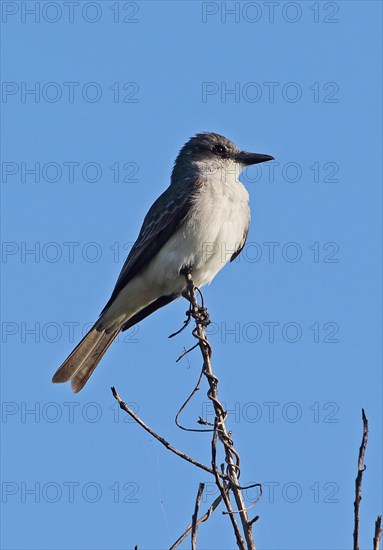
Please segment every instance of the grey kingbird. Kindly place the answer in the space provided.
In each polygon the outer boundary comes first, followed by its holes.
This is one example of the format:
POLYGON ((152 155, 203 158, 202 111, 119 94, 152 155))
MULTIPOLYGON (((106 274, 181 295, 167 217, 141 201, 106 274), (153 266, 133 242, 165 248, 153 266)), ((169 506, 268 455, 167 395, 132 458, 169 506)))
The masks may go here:
POLYGON ((183 146, 174 164, 170 185, 149 209, 137 239, 124 263, 112 294, 95 324, 53 376, 52 382, 64 382, 71 380, 73 392, 80 391, 119 332, 128 329, 158 309, 179 298, 186 289, 184 270, 189 268, 195 285, 200 287, 210 282, 228 261, 232 261, 239 255, 245 244, 250 222, 249 193, 238 179, 240 172, 247 166, 273 160, 272 156, 242 151, 232 142, 217 133, 199 133, 183 146), (233 254, 221 256, 223 246, 233 254))

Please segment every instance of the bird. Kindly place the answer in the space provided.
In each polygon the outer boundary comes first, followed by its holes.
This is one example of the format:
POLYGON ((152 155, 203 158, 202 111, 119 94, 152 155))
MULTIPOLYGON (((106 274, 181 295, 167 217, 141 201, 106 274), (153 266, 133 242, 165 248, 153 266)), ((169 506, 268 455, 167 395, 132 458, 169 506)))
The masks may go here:
POLYGON ((223 135, 211 132, 202 132, 191 137, 181 149, 174 163, 169 186, 152 205, 144 219, 140 232, 122 268, 110 298, 101 312, 97 321, 55 373, 52 380, 55 384, 71 381, 72 390, 76 393, 82 389, 119 332, 127 330, 160 308, 183 296, 186 291, 185 269, 191 273, 195 286, 199 288, 210 283, 229 260, 233 261, 241 252, 245 245, 249 229, 250 219, 249 194, 246 188, 238 179, 241 172, 247 166, 274 160, 273 156, 243 151, 223 135))

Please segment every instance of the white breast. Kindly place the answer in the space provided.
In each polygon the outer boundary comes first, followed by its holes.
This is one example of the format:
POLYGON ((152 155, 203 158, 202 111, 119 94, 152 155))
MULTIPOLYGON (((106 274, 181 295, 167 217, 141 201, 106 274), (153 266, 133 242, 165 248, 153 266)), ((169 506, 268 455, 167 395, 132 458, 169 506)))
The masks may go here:
POLYGON ((120 318, 127 319, 161 296, 169 294, 181 294, 185 287, 185 277, 179 271, 186 266, 192 267, 193 280, 198 287, 208 284, 230 259, 234 252, 239 248, 250 221, 249 196, 247 190, 237 179, 235 171, 223 175, 219 172, 208 175, 196 196, 195 202, 187 221, 182 225, 153 258, 149 265, 124 288, 104 316, 106 324, 120 318))
POLYGON ((192 266, 194 280, 197 286, 208 284, 229 260, 233 254, 239 247, 250 221, 249 196, 245 187, 237 179, 235 170, 229 171, 226 166, 225 175, 218 171, 206 177, 196 196, 191 215, 176 235, 169 240, 159 253, 157 265, 164 277, 171 279, 178 278, 179 270, 186 266, 192 266))

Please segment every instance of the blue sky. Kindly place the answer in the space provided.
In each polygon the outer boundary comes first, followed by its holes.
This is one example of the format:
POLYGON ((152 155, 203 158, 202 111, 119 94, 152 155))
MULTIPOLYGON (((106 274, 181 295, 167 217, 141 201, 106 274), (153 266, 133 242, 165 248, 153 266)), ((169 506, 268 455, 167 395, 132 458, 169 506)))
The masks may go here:
MULTIPOLYGON (((263 482, 264 496, 251 512, 261 516, 254 529, 258 549, 344 550, 352 544, 354 485, 362 429, 361 408, 365 408, 370 424, 361 513, 361 549, 370 548, 374 522, 381 509, 381 277, 380 98, 381 4, 377 2, 278 2, 272 10, 267 2, 2 2, 2 108, 3 128, 2 165, 3 292, 2 299, 2 548, 7 549, 78 549, 167 548, 177 539, 191 519, 199 481, 207 483, 201 507, 204 511, 217 493, 211 478, 170 454, 118 411, 109 389, 113 384, 148 424, 179 448, 208 464, 211 436, 179 431, 173 418, 198 377, 201 361, 198 351, 176 364, 175 360, 193 341, 189 330, 171 341, 166 337, 182 324, 186 304, 180 301, 158 312, 114 343, 84 391, 73 396, 68 385, 52 386, 51 376, 104 306, 126 255, 152 202, 168 185, 171 168, 180 147, 194 133, 207 130, 222 133, 245 149, 274 155, 275 164, 249 168, 242 178, 251 195, 252 222, 245 253, 222 271, 204 293, 213 323, 209 329, 221 397, 230 413, 228 424, 242 459, 242 483, 263 482)), ((207 550, 235 548, 229 519, 217 511, 199 531, 199 547, 207 550)), ((184 423, 193 427, 198 416, 211 413, 204 388, 183 416, 184 423)), ((251 490, 245 495, 249 505, 255 495, 251 490)))

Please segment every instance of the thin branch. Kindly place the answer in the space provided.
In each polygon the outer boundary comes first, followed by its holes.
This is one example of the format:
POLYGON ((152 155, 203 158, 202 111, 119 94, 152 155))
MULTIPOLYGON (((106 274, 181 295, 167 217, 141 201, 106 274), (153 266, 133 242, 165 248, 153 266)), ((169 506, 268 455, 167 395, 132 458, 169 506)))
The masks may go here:
MULTIPOLYGON (((212 465, 215 477, 216 484, 220 492, 228 512, 233 528, 236 539, 237 544, 240 550, 245 550, 245 547, 243 539, 233 511, 229 495, 229 491, 225 490, 228 488, 231 488, 229 484, 225 484, 221 483, 220 477, 216 462, 216 447, 218 431, 217 430, 217 416, 215 419, 215 427, 212 442, 211 444, 212 448, 212 465)), ((221 468, 224 470, 224 467, 221 468)))
MULTIPOLYGON (((239 486, 240 468, 240 457, 234 446, 231 436, 226 427, 225 423, 228 414, 218 397, 218 377, 213 373, 211 362, 212 349, 207 339, 205 328, 210 322, 209 316, 204 304, 204 299, 200 290, 194 284, 190 272, 184 272, 187 290, 182 294, 190 303, 187 320, 181 329, 171 337, 185 329, 192 316, 195 322, 195 327, 191 333, 199 342, 180 357, 186 356, 195 346, 200 348, 203 359, 202 371, 196 386, 177 414, 176 419, 177 425, 186 430, 178 423, 178 417, 198 390, 202 376, 206 377, 209 387, 207 395, 213 404, 215 414, 214 425, 200 418, 198 422, 203 425, 212 426, 213 430, 189 430, 193 431, 212 431, 213 435, 211 443, 212 455, 211 468, 197 461, 177 449, 143 422, 133 410, 123 401, 115 388, 111 388, 114 397, 122 409, 153 437, 174 454, 213 475, 220 494, 215 500, 205 514, 198 520, 198 512, 204 487, 204 483, 200 483, 191 524, 170 549, 174 550, 191 532, 192 538, 192 549, 196 549, 196 542, 198 526, 209 518, 211 514, 223 500, 232 525, 239 550, 256 550, 252 532, 252 527, 259 516, 250 521, 241 491, 246 487, 239 486), (223 444, 226 464, 221 464, 221 471, 217 468, 217 441, 223 444), (234 495, 236 506, 234 511, 230 499, 230 492, 234 495), (237 521, 238 515, 242 525, 243 537, 237 521), (202 301, 200 306, 197 300, 197 292, 202 301)), ((253 504, 258 501, 262 494, 262 486, 257 484, 260 488, 260 495, 253 504)))
MULTIPOLYGON (((197 527, 198 526, 202 523, 208 520, 210 516, 217 507, 218 507, 222 500, 222 496, 218 496, 213 502, 207 511, 196 523, 197 527)), ((185 531, 170 548, 170 550, 175 550, 187 537, 191 532, 192 530, 192 524, 190 524, 185 531)))
POLYGON ((353 550, 359 550, 359 535, 360 513, 360 503, 362 499, 361 492, 363 476, 363 473, 366 468, 364 464, 364 457, 368 439, 368 421, 364 409, 362 409, 363 431, 363 435, 362 440, 359 451, 358 464, 358 471, 355 483, 354 519, 353 546, 353 550))
POLYGON ((131 416, 135 421, 149 433, 163 445, 178 456, 198 467, 214 475, 214 473, 212 469, 197 461, 180 451, 174 447, 162 437, 155 432, 140 419, 133 410, 128 407, 126 403, 122 400, 115 387, 112 387, 111 390, 114 397, 118 402, 121 409, 131 416))
MULTIPOLYGON (((203 374, 203 371, 201 371, 200 375, 196 384, 193 390, 186 400, 180 408, 177 413, 175 420, 176 425, 181 429, 186 431, 199 432, 204 432, 211 431, 213 430, 205 429, 187 428, 181 425, 179 421, 179 417, 180 415, 187 405, 192 399, 199 389, 203 374)), ((199 345, 198 342, 195 347, 199 345)))
POLYGON ((198 517, 198 512, 201 500, 205 485, 204 483, 200 483, 196 499, 195 508, 194 513, 192 517, 192 529, 191 538, 192 550, 196 550, 197 533, 198 529, 197 521, 198 517))
POLYGON ((380 540, 382 536, 383 531, 382 528, 382 515, 379 515, 375 523, 375 532, 373 542, 373 550, 379 550, 380 544, 380 540))
POLYGON ((194 285, 191 272, 184 272, 187 284, 188 298, 192 305, 192 315, 197 325, 192 334, 199 340, 199 344, 203 358, 203 370, 209 385, 208 397, 212 401, 215 413, 215 426, 212 444, 212 467, 215 474, 216 482, 231 518, 239 549, 245 547, 234 517, 234 513, 228 496, 224 490, 215 462, 216 446, 217 435, 224 447, 227 470, 227 474, 229 478, 229 489, 233 492, 241 522, 248 550, 255 550, 255 544, 252 532, 252 524, 249 520, 242 494, 239 488, 240 458, 234 448, 232 440, 227 430, 225 423, 227 412, 219 400, 218 393, 218 378, 214 375, 210 359, 212 354, 212 350, 206 336, 205 327, 209 322, 209 317, 203 303, 203 298, 201 292, 194 285), (201 296, 202 306, 197 303, 196 291, 201 296))
POLYGON ((198 347, 198 343, 196 344, 190 348, 184 351, 176 360, 176 362, 178 362, 184 357, 187 355, 196 348, 198 347))
POLYGON ((252 525, 257 521, 258 521, 260 517, 261 516, 257 515, 250 521, 250 525, 252 525))
MULTIPOLYGON (((169 340, 170 339, 178 335, 187 327, 191 320, 191 305, 189 305, 189 309, 186 313, 186 319, 183 323, 183 325, 180 329, 168 336, 169 340)), ((180 360, 181 356, 180 358, 178 358, 176 362, 180 360)))

